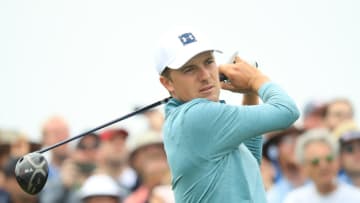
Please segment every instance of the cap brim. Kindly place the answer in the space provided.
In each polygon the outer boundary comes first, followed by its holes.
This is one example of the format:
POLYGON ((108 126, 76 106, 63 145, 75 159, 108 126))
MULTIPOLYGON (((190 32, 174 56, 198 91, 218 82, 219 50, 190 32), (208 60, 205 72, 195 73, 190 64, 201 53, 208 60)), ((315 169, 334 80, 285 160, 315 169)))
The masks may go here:
POLYGON ((189 45, 185 48, 179 53, 178 53, 176 58, 167 66, 171 69, 178 69, 182 67, 184 65, 190 60, 197 55, 208 51, 212 51, 220 53, 222 53, 222 51, 218 49, 214 49, 213 47, 203 46, 196 44, 194 47, 191 43, 191 45, 189 45))
POLYGON ((352 132, 348 132, 344 134, 340 137, 340 140, 342 143, 349 142, 351 141, 360 139, 360 132, 358 131, 350 131, 352 132))

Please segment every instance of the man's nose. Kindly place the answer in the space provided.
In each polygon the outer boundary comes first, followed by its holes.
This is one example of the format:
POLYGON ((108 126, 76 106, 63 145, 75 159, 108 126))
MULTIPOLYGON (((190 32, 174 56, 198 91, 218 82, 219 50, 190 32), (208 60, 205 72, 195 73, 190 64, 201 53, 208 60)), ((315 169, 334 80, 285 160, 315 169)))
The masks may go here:
POLYGON ((201 80, 205 80, 209 78, 210 76, 210 70, 203 66, 200 66, 199 69, 199 73, 198 71, 199 75, 199 79, 201 80))

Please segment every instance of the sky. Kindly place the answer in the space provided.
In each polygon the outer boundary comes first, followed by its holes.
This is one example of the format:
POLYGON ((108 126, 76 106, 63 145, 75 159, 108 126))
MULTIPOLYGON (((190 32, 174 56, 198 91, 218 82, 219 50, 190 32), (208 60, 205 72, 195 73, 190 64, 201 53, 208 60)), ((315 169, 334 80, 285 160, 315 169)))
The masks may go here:
MULTIPOLYGON (((65 0, 61 1, 45 0, 0 0, 0 128, 21 130, 36 142, 40 139, 40 128, 45 119, 54 114, 59 114, 65 117, 70 124, 72 136, 131 112, 135 106, 143 106, 165 98, 169 95, 161 85, 153 64, 154 48, 159 35, 173 25, 189 25, 202 30, 224 53, 224 59, 237 49, 244 60, 257 60, 260 69, 289 93, 301 109, 307 101, 314 99, 324 101, 337 97, 346 97, 352 101, 358 115, 360 106, 360 92, 355 89, 359 83, 360 51, 360 0, 278 0, 270 1, 260 0, 244 1, 240 0, 204 1, 185 0, 181 1, 157 0, 148 1, 144 0, 123 1, 115 0, 65 0)), ((144 120, 139 116, 117 124, 135 132, 144 127, 144 120)), ((241 95, 223 91, 220 96, 229 103, 241 103, 241 95)))

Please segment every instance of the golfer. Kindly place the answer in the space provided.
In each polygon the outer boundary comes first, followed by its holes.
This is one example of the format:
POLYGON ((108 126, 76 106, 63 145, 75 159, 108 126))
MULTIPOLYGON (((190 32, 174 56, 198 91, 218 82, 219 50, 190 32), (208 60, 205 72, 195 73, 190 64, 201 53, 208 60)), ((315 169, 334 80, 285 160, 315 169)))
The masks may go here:
POLYGON ((237 56, 234 64, 225 64, 218 66, 213 53, 221 51, 212 46, 202 34, 192 28, 184 27, 175 27, 162 35, 155 58, 157 70, 160 76, 160 82, 168 91, 173 98, 165 105, 164 144, 172 176, 172 185, 177 203, 199 202, 212 203, 226 202, 231 203, 262 203, 266 202, 264 188, 259 168, 261 160, 262 140, 262 134, 276 130, 285 129, 295 122, 299 116, 299 112, 294 102, 287 93, 260 71, 237 56), (229 105, 219 99, 220 89, 230 90, 235 93, 243 93, 242 105, 229 105), (219 77, 220 72, 228 78, 228 82, 220 82, 219 77), (259 104, 258 97, 264 102, 259 104))

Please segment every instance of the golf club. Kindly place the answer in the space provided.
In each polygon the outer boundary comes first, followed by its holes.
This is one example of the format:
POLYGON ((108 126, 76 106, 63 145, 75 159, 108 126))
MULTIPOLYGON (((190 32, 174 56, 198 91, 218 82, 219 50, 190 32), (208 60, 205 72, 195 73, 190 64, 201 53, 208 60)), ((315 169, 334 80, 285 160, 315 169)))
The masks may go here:
POLYGON ((32 152, 18 159, 15 168, 15 173, 16 179, 18 183, 23 190, 29 194, 35 195, 41 191, 45 184, 47 180, 48 174, 48 164, 42 153, 46 152, 57 147, 94 132, 108 126, 118 122, 155 107, 168 102, 171 97, 169 97, 139 109, 133 112, 92 129, 71 138, 65 140, 53 145, 38 151, 32 152))

